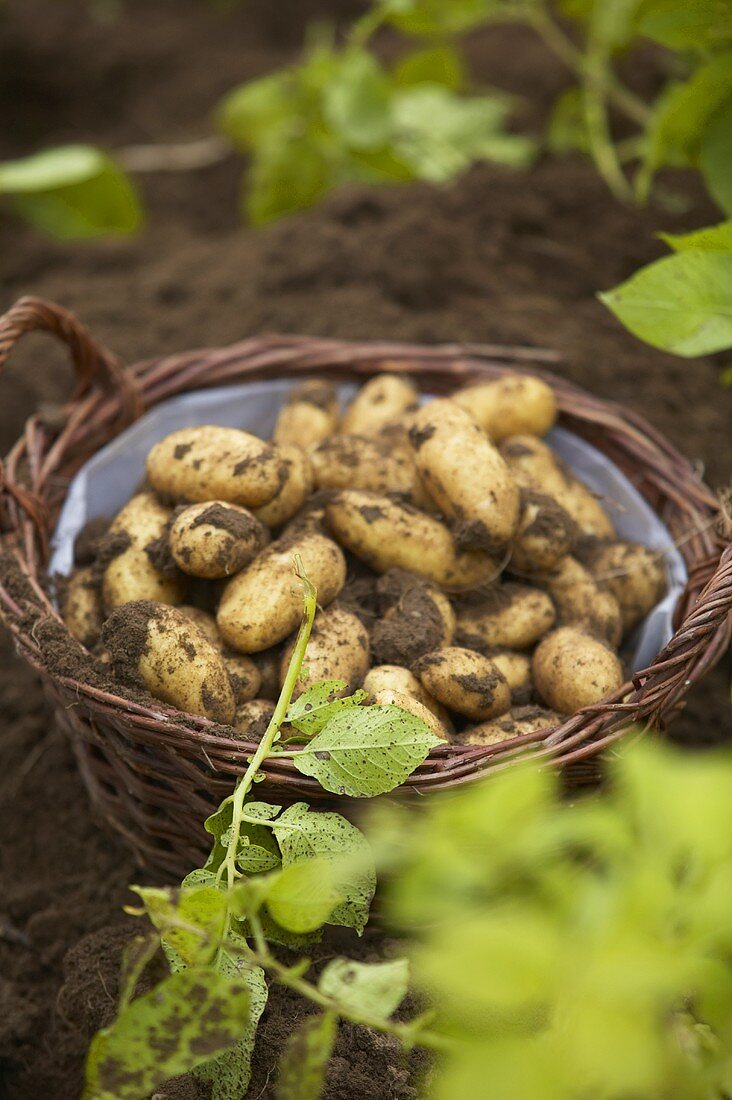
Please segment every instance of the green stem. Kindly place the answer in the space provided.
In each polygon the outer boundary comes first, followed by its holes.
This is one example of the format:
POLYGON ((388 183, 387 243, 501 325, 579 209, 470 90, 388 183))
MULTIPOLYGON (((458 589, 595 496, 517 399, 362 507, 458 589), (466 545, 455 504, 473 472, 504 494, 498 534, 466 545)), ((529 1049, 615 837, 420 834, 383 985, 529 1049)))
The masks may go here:
MULTIPOLYGON (((596 83, 587 82, 582 90, 582 99, 590 146, 590 151, 598 171, 615 197, 621 201, 632 201, 633 191, 622 169, 614 143, 611 136, 606 102, 603 96, 598 92, 596 83)), ((597 58, 598 70, 603 66, 602 58, 597 58)), ((588 65, 592 62, 588 56, 588 65)))

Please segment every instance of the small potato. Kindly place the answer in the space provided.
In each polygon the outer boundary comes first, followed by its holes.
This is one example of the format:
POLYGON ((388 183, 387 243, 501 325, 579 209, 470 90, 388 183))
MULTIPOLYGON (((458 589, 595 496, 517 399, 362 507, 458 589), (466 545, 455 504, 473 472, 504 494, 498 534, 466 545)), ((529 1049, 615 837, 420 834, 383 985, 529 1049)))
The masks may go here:
POLYGON ((392 691, 412 697, 435 716, 448 733, 452 731, 452 725, 446 709, 426 691, 418 679, 406 668, 396 665, 384 664, 373 668, 368 672, 363 682, 363 689, 375 696, 384 691, 392 691))
POLYGON ((522 509, 519 524, 512 547, 509 569, 525 574, 542 574, 551 570, 570 552, 577 534, 576 525, 567 512, 550 496, 528 490, 521 490, 522 509))
POLYGON ((214 617, 199 609, 188 605, 180 605, 179 610, 191 620, 220 653, 229 678, 237 705, 250 700, 260 694, 261 676, 258 668, 250 658, 242 654, 233 652, 226 647, 216 625, 214 617))
POLYGON ((458 551, 451 534, 444 524, 409 505, 380 495, 357 490, 343 490, 326 507, 327 524, 341 544, 377 572, 383 573, 395 567, 427 577, 443 588, 450 590, 469 590, 490 582, 497 574, 499 567, 494 558, 481 551, 458 551))
POLYGON ((461 744, 476 745, 494 745, 562 724, 562 718, 553 711, 535 706, 523 706, 511 710, 503 716, 467 729, 456 738, 461 744))
POLYGON ((346 569, 343 553, 336 543, 322 535, 306 533, 299 537, 295 535, 290 539, 280 539, 269 547, 245 569, 230 580, 222 594, 217 615, 217 625, 226 643, 238 652, 252 653, 267 649, 281 641, 294 631, 301 620, 303 612, 302 585, 293 572, 295 555, 301 556, 305 573, 317 590, 318 603, 323 608, 333 601, 343 587, 346 569))
POLYGON ((149 453, 146 464, 147 477, 153 489, 166 500, 195 503, 215 500, 251 507, 258 507, 267 503, 278 493, 286 477, 286 470, 278 449, 247 432, 237 429, 208 425, 181 429, 172 433, 156 444, 149 453))
POLYGON ((266 699, 274 702, 278 700, 280 692, 279 673, 281 658, 280 647, 273 648, 256 653, 251 657, 260 674, 260 686, 258 694, 260 698, 266 699))
POLYGON ((638 544, 627 542, 618 542, 598 547, 590 558, 589 569, 595 579, 611 592, 619 604, 624 631, 629 631, 639 623, 662 598, 667 588, 667 582, 662 557, 659 553, 638 544))
POLYGON ((300 447, 304 451, 325 439, 337 430, 339 418, 339 403, 336 389, 330 382, 316 379, 309 379, 292 388, 279 414, 272 438, 276 444, 300 447))
POLYGON ((256 698, 237 706, 233 722, 234 729, 241 734, 248 740, 259 742, 266 731, 275 710, 275 704, 268 699, 256 698))
POLYGON ((536 436, 544 436, 554 424, 557 416, 556 400, 550 386, 541 379, 530 375, 511 374, 497 379, 473 384, 453 394, 451 399, 473 416, 495 443, 513 435, 528 434, 536 436))
MULTIPOLYGON (((349 611, 336 607, 319 612, 316 616, 304 656, 301 675, 293 692, 293 697, 297 697, 307 688, 323 680, 344 680, 347 686, 337 694, 343 696, 350 695, 360 686, 369 667, 370 653, 368 633, 358 618, 349 611)), ((295 642, 293 638, 292 643, 285 648, 280 665, 280 684, 284 683, 295 642)))
POLYGON ((511 695, 508 683, 493 661, 471 650, 458 647, 447 647, 421 657, 413 666, 413 670, 426 690, 448 709, 478 721, 496 716, 508 710, 511 704, 511 695))
POLYGON ((605 643, 577 627, 565 626, 554 631, 545 638, 536 649, 532 663, 533 680, 538 694, 547 705, 561 714, 570 715, 584 707, 593 705, 620 688, 623 683, 622 667, 617 657, 605 643))
POLYGON ((486 654, 505 678, 511 691, 511 697, 513 705, 519 705, 526 702, 530 698, 532 689, 531 670, 531 660, 527 654, 508 650, 496 650, 486 654))
POLYGON ((460 547, 484 550, 496 554, 501 553, 513 537, 518 524, 520 503, 519 489, 503 458, 471 415, 448 399, 436 399, 421 407, 414 415, 409 434, 417 468, 427 491, 444 514, 455 521, 455 538, 460 547))
POLYGON ((622 634, 622 622, 620 608, 617 601, 610 591, 597 584, 591 573, 573 557, 567 556, 542 581, 553 600, 557 610, 557 621, 559 625, 572 625, 579 626, 607 642, 615 648, 619 645, 622 634))
POLYGON ((237 572, 252 561, 269 540, 268 530, 253 514, 243 507, 220 501, 213 501, 184 507, 174 518, 169 531, 169 547, 174 560, 182 572, 197 577, 212 579, 227 577, 237 572))
POLYGON ((66 582, 63 598, 62 615, 68 629, 72 636, 88 648, 94 645, 100 636, 104 618, 101 596, 92 569, 89 565, 75 569, 66 582))
POLYGON ((282 444, 280 448, 283 466, 285 471, 283 484, 271 501, 254 511, 255 517, 269 528, 278 527, 290 520, 303 506, 310 496, 314 485, 310 460, 300 447, 282 444))
POLYGON ((501 444, 500 451, 513 475, 522 488, 550 496, 566 511, 584 535, 605 539, 614 537, 613 524, 602 506, 593 494, 565 465, 546 443, 531 435, 519 435, 508 438, 501 444))
MULTIPOLYGON (((118 546, 121 551, 113 555, 104 570, 102 586, 103 601, 106 609, 111 610, 131 601, 148 600, 169 604, 181 603, 184 597, 184 577, 174 569, 172 573, 162 572, 158 566, 156 549, 162 540, 167 540, 167 527, 171 512, 161 504, 152 493, 141 493, 136 495, 125 505, 112 522, 105 542, 107 548, 118 546)), ((106 554, 103 546, 101 553, 106 554)))
POLYGON ((385 373, 374 377, 360 389, 344 413, 341 429, 344 433, 363 435, 374 435, 405 413, 416 409, 418 402, 418 392, 414 384, 408 378, 401 375, 385 373))
POLYGON ((199 715, 224 724, 232 722, 235 709, 234 695, 220 653, 187 616, 175 608, 146 601, 136 601, 115 610, 104 624, 102 637, 116 676, 122 681, 145 687, 154 697, 187 713, 199 715))
POLYGON ((280 538, 287 538, 294 537, 295 533, 299 536, 305 533, 317 533, 323 535, 328 535, 325 517, 325 511, 328 504, 336 496, 336 492, 332 490, 319 490, 314 492, 287 524, 280 533, 280 538))
POLYGON ((455 616, 449 600, 435 585, 417 575, 399 570, 391 570, 377 580, 376 589, 379 606, 384 612, 383 618, 374 623, 371 632, 372 647, 375 660, 380 664, 410 666, 420 655, 451 643, 455 628, 455 616))
POLYGON ((424 705, 413 696, 390 688, 384 688, 374 693, 372 700, 374 704, 395 706, 421 719, 435 735, 444 741, 448 740, 448 730, 430 709, 424 705))
POLYGON ((507 583, 497 585, 483 593, 467 607, 458 611, 458 632, 467 636, 473 636, 484 645, 515 650, 530 648, 555 625, 556 613, 551 598, 543 591, 523 585, 507 583))
POLYGON ((318 489, 356 489, 385 494, 393 493, 418 506, 429 501, 418 472, 410 449, 404 445, 394 446, 379 439, 362 436, 338 434, 326 440, 310 452, 315 484, 318 489))

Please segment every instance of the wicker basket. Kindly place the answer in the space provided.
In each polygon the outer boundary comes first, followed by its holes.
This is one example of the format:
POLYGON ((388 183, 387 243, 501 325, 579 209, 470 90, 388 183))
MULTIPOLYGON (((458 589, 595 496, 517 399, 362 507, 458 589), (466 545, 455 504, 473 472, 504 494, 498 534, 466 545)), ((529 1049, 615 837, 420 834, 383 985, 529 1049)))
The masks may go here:
MULTIPOLYGON (((466 380, 524 369, 543 376, 555 390, 563 424, 610 457, 629 477, 665 523, 686 561, 690 579, 674 613, 676 634, 654 662, 613 695, 567 719, 560 727, 489 747, 438 746, 399 792, 424 793, 444 789, 507 766, 527 752, 570 769, 576 779, 587 773, 588 763, 634 722, 661 728, 678 710, 689 687, 719 660, 730 639, 732 604, 732 548, 723 539, 718 501, 691 467, 652 427, 633 413, 593 397, 535 366, 554 357, 535 350, 472 345, 425 347, 385 343, 351 343, 307 337, 256 337, 225 349, 205 349, 148 361, 125 369, 69 312, 39 299, 24 298, 0 320, 0 368, 19 337, 31 331, 50 332, 68 345, 79 381, 70 403, 51 415, 30 417, 2 469, 2 563, 0 567, 0 612, 20 652, 40 674, 62 727, 67 731, 95 807, 146 864, 176 875, 198 864, 208 845, 200 823, 243 771, 254 746, 227 736, 226 728, 161 705, 146 707, 73 678, 53 661, 44 639, 60 636, 60 619, 43 586, 51 535, 72 476, 91 455, 149 407, 181 392, 247 380, 318 373, 337 380, 365 378, 383 369, 407 372, 430 392, 447 392, 466 380), (18 566, 26 579, 18 586, 18 566)), ((288 759, 269 761, 260 795, 283 803, 302 797, 315 803, 334 800, 315 781, 299 774, 288 759)))

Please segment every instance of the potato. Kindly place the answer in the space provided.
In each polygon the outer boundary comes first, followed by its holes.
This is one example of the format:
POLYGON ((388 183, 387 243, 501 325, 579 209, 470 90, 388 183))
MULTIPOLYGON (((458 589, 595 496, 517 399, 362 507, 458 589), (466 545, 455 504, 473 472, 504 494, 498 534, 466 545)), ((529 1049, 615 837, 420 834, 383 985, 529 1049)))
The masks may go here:
POLYGON ((448 741, 448 730, 430 709, 417 700, 414 696, 388 688, 384 688, 374 693, 372 700, 374 704, 395 706, 421 719, 435 735, 443 740, 448 741))
POLYGON ((459 635, 472 636, 482 645, 518 650, 530 648, 555 625, 556 613, 551 598, 544 592, 535 588, 513 583, 505 583, 488 589, 466 607, 459 609, 457 618, 459 635))
POLYGON ((509 710, 511 702, 511 695, 508 683, 493 661, 473 651, 459 647, 447 647, 422 656, 412 667, 427 692, 449 709, 476 720, 488 719, 509 710))
POLYGON ((339 402, 335 387, 329 382, 316 379, 309 379, 292 388, 279 414, 272 438, 276 444, 300 447, 304 451, 323 440, 337 430, 339 418, 339 402))
MULTIPOLYGON (((317 613, 306 649, 301 674, 293 692, 293 697, 298 697, 307 687, 324 680, 345 680, 346 688, 336 694, 343 696, 351 695, 361 684, 370 664, 370 651, 368 633, 358 618, 350 611, 336 607, 317 613)), ((284 683, 295 643, 294 639, 283 652, 280 668, 280 684, 284 683)))
POLYGON ((529 434, 536 436, 544 436, 554 424, 557 416, 556 399, 550 386, 539 378, 529 375, 511 374, 500 378, 473 384, 453 394, 451 399, 462 408, 469 412, 495 443, 513 435, 529 434))
POLYGON ((266 504, 254 510, 254 514, 258 520, 270 528, 278 527, 290 520, 302 507, 309 498, 313 488, 313 478, 311 464, 307 455, 298 446, 282 445, 280 451, 285 472, 283 484, 274 497, 266 504))
POLYGON ((536 690, 543 701, 551 708, 561 714, 570 715, 584 707, 593 705, 620 688, 623 683, 622 667, 617 657, 606 644, 580 628, 566 626, 553 631, 538 646, 533 656, 532 673, 536 690))
POLYGON ((451 643, 455 628, 455 616, 448 598, 433 584, 418 575, 396 569, 388 571, 376 584, 376 592, 379 608, 385 611, 383 617, 372 625, 371 639, 374 656, 377 663, 410 666, 421 654, 451 643))
POLYGON ((87 647, 93 646, 100 637, 104 617, 101 597, 93 570, 89 565, 76 569, 66 581, 63 597, 62 617, 71 635, 87 647))
POLYGON ((325 518, 325 511, 328 504, 336 495, 335 490, 319 490, 314 492, 287 524, 280 534, 280 538, 287 538, 306 533, 328 534, 325 518))
POLYGON ((486 654, 505 678, 511 691, 511 698, 514 705, 524 703, 530 698, 532 689, 531 670, 531 660, 527 654, 509 650, 499 649, 486 654))
POLYGON ((216 579, 232 575, 251 562, 270 539, 268 530, 253 514, 243 507, 220 501, 193 504, 184 508, 173 517, 168 538, 170 551, 175 562, 182 572, 201 578, 216 579))
POLYGON ((363 435, 375 435, 383 428, 407 412, 417 408, 418 400, 418 392, 412 381, 401 375, 385 373, 374 377, 362 386, 346 410, 342 419, 341 430, 345 433, 363 435))
POLYGON ((615 542, 598 548, 590 555, 589 568, 594 578, 612 593, 619 604, 624 631, 629 631, 639 623, 662 598, 667 588, 667 584, 662 555, 639 544, 627 542, 615 542))
POLYGON ((521 490, 522 509, 518 527, 512 547, 509 569, 525 574, 546 573, 552 569, 570 552, 577 534, 576 525, 567 512, 550 496, 530 490, 521 490))
POLYGON ((207 425, 180 429, 172 433, 156 444, 149 453, 146 464, 147 476, 151 486, 166 500, 195 503, 216 500, 251 507, 258 507, 267 503, 278 493, 286 477, 286 469, 278 449, 247 432, 237 429, 207 425))
POLYGON ((213 616, 195 607, 188 605, 181 605, 178 609, 191 620, 220 653, 229 678, 237 705, 250 700, 261 693, 261 673, 252 659, 242 654, 233 652, 225 646, 213 616))
POLYGON ((248 740, 259 742, 266 731, 275 710, 275 705, 271 700, 256 698, 239 705, 236 709, 233 724, 236 731, 242 734, 248 740))
POLYGON ((115 610, 104 624, 102 636, 104 645, 110 655, 115 674, 121 681, 145 687, 154 697, 187 713, 200 715, 221 723, 230 723, 234 717, 235 701, 229 678, 220 654, 215 647, 184 613, 175 608, 149 601, 135 601, 115 610))
POLYGON ((511 436, 501 444, 500 452, 506 461, 512 474, 522 487, 552 497, 570 516, 583 534, 605 539, 614 537, 614 529, 611 520, 592 492, 578 479, 570 471, 546 443, 530 435, 511 436))
POLYGON ((280 647, 275 647, 253 654, 251 658, 260 673, 260 686, 258 694, 260 698, 276 702, 280 694, 279 671, 281 658, 280 647))
POLYGON ((371 669, 365 676, 362 687, 370 694, 376 696, 385 691, 391 691, 412 697, 435 716, 448 733, 452 731, 452 724, 445 708, 426 691, 418 679, 406 668, 396 665, 384 664, 371 669))
POLYGON ((278 541, 269 547, 251 564, 229 581, 222 594, 217 615, 217 625, 226 643, 239 652, 252 653, 267 649, 290 635, 300 623, 303 612, 302 585, 294 574, 293 565, 296 554, 301 557, 305 573, 316 588, 319 606, 325 607, 335 599, 344 584, 346 567, 342 551, 336 543, 323 535, 307 533, 278 541))
POLYGON ((567 556, 542 581, 553 600, 557 611, 557 621, 559 625, 573 625, 580 626, 611 644, 615 649, 619 644, 622 634, 622 624, 620 608, 613 594, 597 584, 590 572, 573 557, 567 556))
POLYGON ((485 550, 494 554, 501 554, 512 538, 518 525, 520 504, 519 489, 504 460, 474 419, 448 399, 437 399, 420 408, 414 415, 409 435, 419 473, 426 489, 444 514, 455 521, 455 537, 459 547, 485 550))
POLYGON ((340 543, 377 572, 382 573, 396 567, 427 577, 443 588, 450 590, 468 590, 489 582, 496 576, 499 566, 493 557, 481 551, 458 551, 451 534, 444 524, 409 505, 377 494, 356 490, 343 490, 326 506, 326 522, 340 543))
MULTIPOLYGON (((102 591, 105 608, 110 611, 130 601, 149 600, 169 604, 182 603, 185 589, 183 576, 175 570, 169 576, 157 567, 156 546, 167 539, 167 527, 171 512, 159 502, 153 494, 148 492, 135 495, 122 509, 112 522, 106 541, 106 548, 119 546, 120 551, 113 556, 104 569, 102 591)), ((107 551, 103 547, 102 556, 107 551)))
POLYGON ((353 435, 337 434, 326 440, 310 452, 315 484, 318 489, 358 489, 385 494, 394 493, 419 506, 431 503, 422 483, 410 448, 404 445, 394 446, 379 439, 353 435))
POLYGON ((476 745, 494 745, 559 725, 563 720, 559 715, 547 709, 531 705, 515 708, 498 718, 472 727, 461 732, 457 739, 461 744, 476 745))

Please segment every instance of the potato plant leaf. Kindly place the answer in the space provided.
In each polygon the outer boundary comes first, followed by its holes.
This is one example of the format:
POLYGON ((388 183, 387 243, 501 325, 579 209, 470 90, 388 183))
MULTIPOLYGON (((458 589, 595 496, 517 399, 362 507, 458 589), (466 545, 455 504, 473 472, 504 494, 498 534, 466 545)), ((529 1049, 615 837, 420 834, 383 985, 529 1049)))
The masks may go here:
POLYGON ((323 994, 333 998, 351 1010, 385 1020, 392 1015, 407 993, 409 978, 409 965, 407 959, 396 959, 381 963, 362 963, 345 958, 336 958, 327 965, 320 976, 318 987, 323 994))
POLYGON ((247 1020, 241 1025, 235 1045, 214 1059, 201 1065, 194 1071, 194 1075, 210 1082, 212 1100, 240 1100, 246 1095, 251 1075, 251 1060, 256 1038, 258 1024, 267 1002, 268 991, 263 970, 257 966, 245 969, 242 958, 223 952, 220 963, 220 969, 231 977, 235 977, 247 986, 250 998, 247 1020))
POLYGON ((448 45, 437 45, 432 47, 414 51, 403 57, 397 64, 393 72, 393 78, 397 85, 408 86, 426 83, 441 85, 453 91, 458 91, 465 85, 466 75, 462 58, 456 49, 448 45))
POLYGON ((719 111, 714 114, 704 132, 699 153, 699 167, 710 195, 725 213, 732 215, 732 95, 719 111))
POLYGON ((448 3, 443 0, 381 0, 381 5, 391 23, 404 33, 428 37, 455 34, 469 30, 508 9, 508 5, 498 0, 452 0, 448 3))
POLYGON ((318 734, 338 711, 358 706, 368 696, 365 691, 359 690, 352 695, 344 698, 334 698, 335 693, 344 690, 347 686, 345 681, 339 680, 319 681, 308 687, 290 704, 285 721, 301 732, 309 735, 318 734))
POLYGON ((297 1029, 289 1039, 279 1063, 274 1095, 276 1100, 319 1100, 324 1086, 326 1070, 336 1036, 336 1020, 329 1012, 322 1015, 308 1017, 297 1029))
POLYGON ((336 889, 343 899, 328 917, 328 923, 354 928, 361 934, 368 920, 369 910, 376 886, 376 876, 373 856, 366 837, 353 825, 339 814, 331 812, 312 812, 305 803, 296 803, 285 811, 273 827, 282 854, 283 866, 316 858, 322 858, 333 862, 336 889))
POLYGON ((273 876, 273 881, 266 894, 266 904, 272 916, 284 929, 296 933, 306 933, 314 931, 327 922, 334 909, 343 899, 337 890, 335 877, 330 861, 322 858, 291 864, 273 876))
POLYGON ((687 234, 678 234, 658 233, 659 237, 676 252, 681 252, 691 250, 708 250, 732 253, 732 218, 717 225, 697 230, 687 234))
POLYGON ((385 793, 402 783, 426 757, 431 748, 440 742, 423 721, 391 705, 342 711, 334 716, 320 733, 303 749, 293 754, 293 763, 297 770, 316 779, 325 789, 334 793, 356 797, 367 797, 385 793))
POLYGON ((705 50, 732 41, 732 0, 641 0, 636 15, 637 32, 671 49, 683 51, 691 49, 705 50))
POLYGON ((238 1040, 250 1010, 250 990, 247 981, 227 978, 211 969, 186 969, 167 978, 147 993, 133 1001, 109 1027, 98 1032, 92 1041, 86 1063, 86 1079, 83 1100, 143 1100, 154 1092, 157 1086, 170 1078, 188 1071, 230 1047, 238 1040))
POLYGON ((253 149, 260 143, 274 141, 287 132, 297 120, 298 106, 294 79, 289 70, 268 75, 235 88, 222 100, 217 109, 215 119, 217 126, 239 148, 246 151, 253 149))
POLYGON ((176 891, 159 888, 132 887, 141 899, 150 921, 161 934, 168 957, 175 956, 179 966, 193 966, 201 964, 211 957, 223 933, 226 911, 226 895, 213 885, 201 885, 176 891), (195 927, 200 933, 175 926, 175 922, 182 922, 195 927))
POLYGON ((391 126, 391 84, 387 75, 373 56, 365 50, 349 50, 343 56, 333 76, 324 89, 323 108, 325 118, 332 130, 347 146, 362 150, 372 150, 380 148, 388 142, 391 126))

